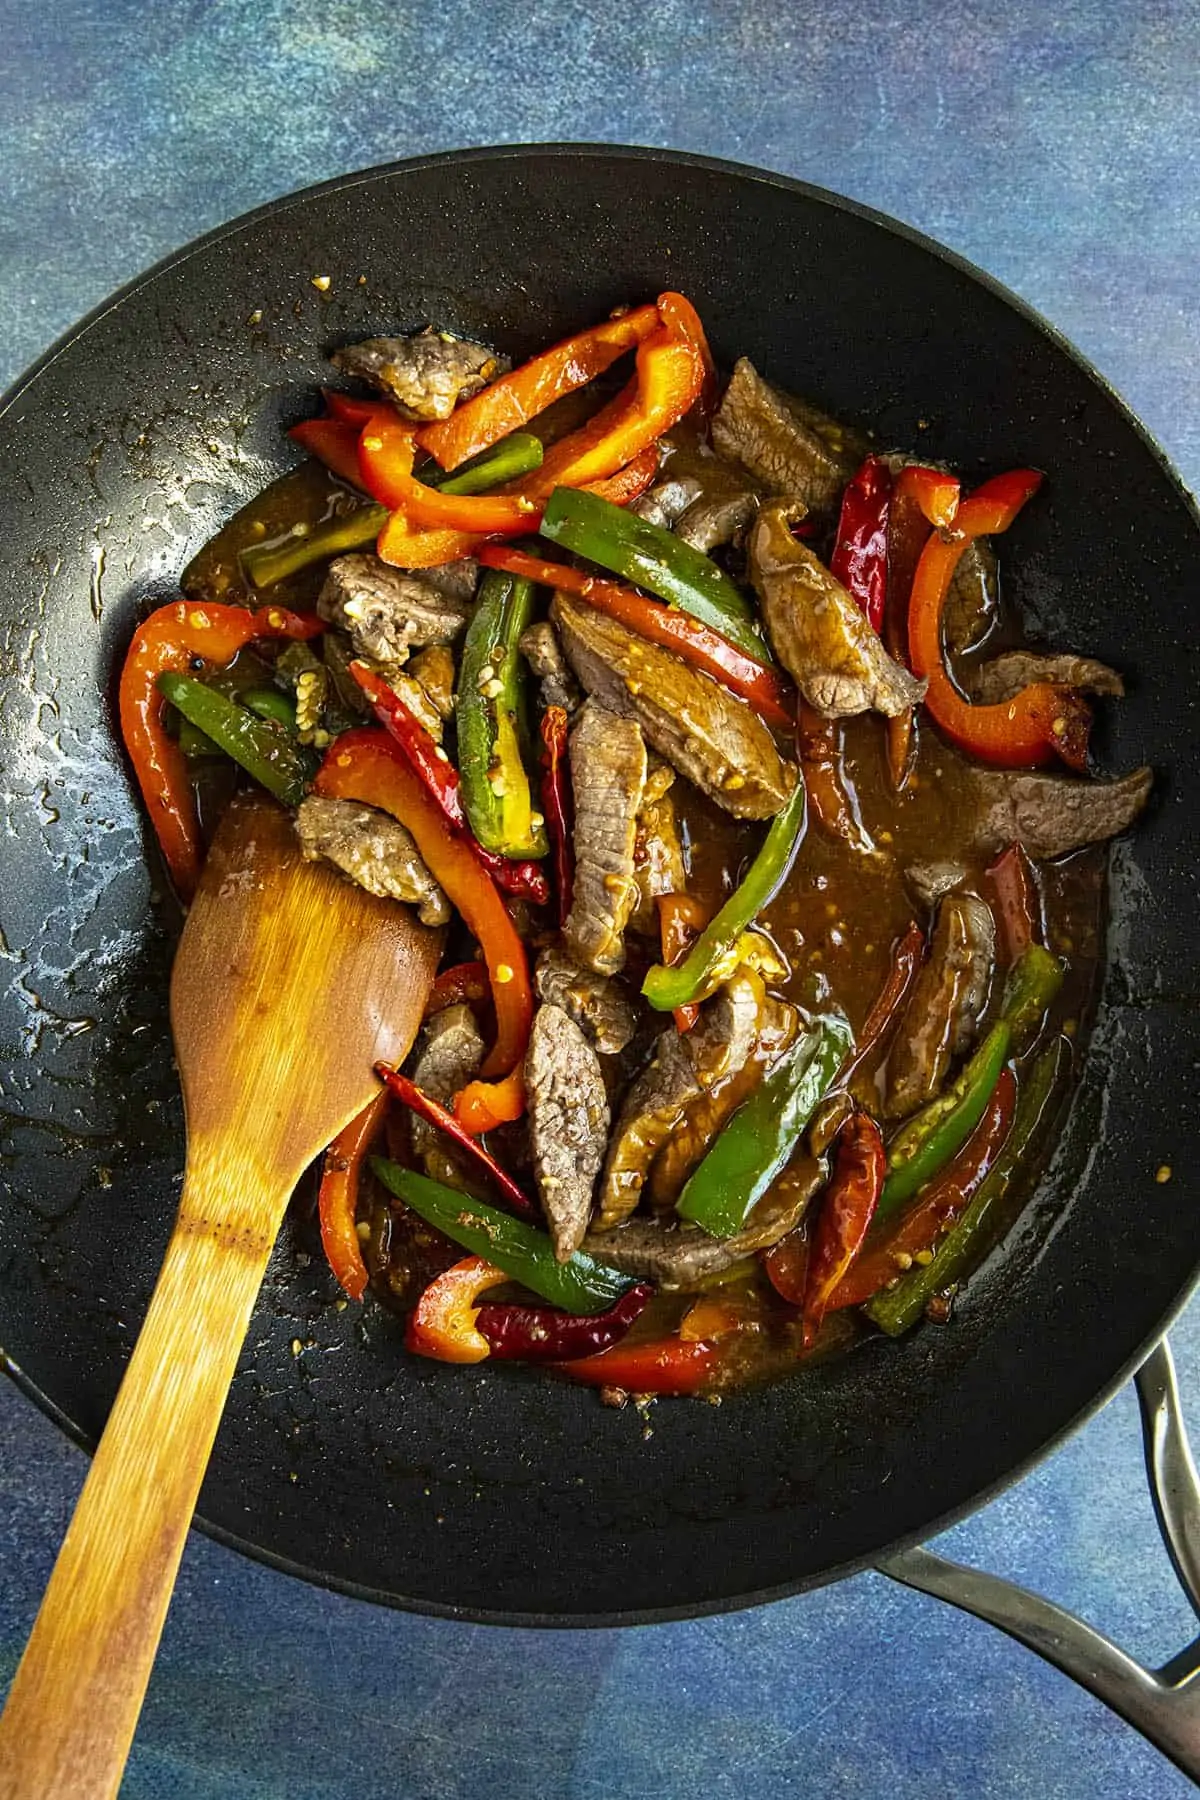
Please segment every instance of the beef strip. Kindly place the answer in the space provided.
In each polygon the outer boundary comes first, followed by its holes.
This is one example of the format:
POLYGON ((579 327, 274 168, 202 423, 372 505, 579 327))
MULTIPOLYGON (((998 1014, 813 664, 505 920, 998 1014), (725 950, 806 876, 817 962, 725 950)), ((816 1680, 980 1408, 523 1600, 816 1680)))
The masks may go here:
POLYGON ((1060 857, 1087 845, 1103 842, 1126 830, 1139 816, 1150 794, 1154 774, 1145 766, 1123 777, 1106 781, 978 768, 969 771, 974 802, 969 812, 974 847, 983 854, 994 854, 1017 840, 1034 859, 1060 857))
POLYGON ((416 905, 420 921, 436 927, 449 921, 451 911, 448 901, 421 858, 413 838, 401 824, 382 811, 345 800, 309 795, 301 803, 294 820, 305 860, 324 858, 370 893, 416 905))
POLYGON ((682 1038, 670 1024, 659 1034, 651 1060, 629 1089, 611 1139, 598 1197, 597 1230, 608 1230, 635 1209, 657 1153, 681 1121, 689 1104, 718 1082, 737 1073, 747 1061, 756 1040, 763 984, 740 972, 703 1009, 698 1023, 682 1038))
POLYGON ((843 489, 854 470, 854 452, 848 433, 833 420, 766 383, 746 357, 739 360, 711 425, 712 443, 720 454, 739 462, 772 493, 785 493, 799 498, 810 512, 829 515, 838 507, 843 489))
MULTIPOLYGON (((412 1082, 423 1092, 448 1107, 456 1094, 477 1075, 485 1053, 485 1043, 469 1005, 462 1003, 445 1008, 423 1027, 411 1073, 412 1082)), ((476 1193, 473 1174, 442 1132, 413 1112, 409 1114, 410 1145, 430 1178, 476 1193)))
POLYGON ((967 879, 968 871, 963 863, 952 861, 936 861, 910 865, 903 871, 905 884, 912 896, 923 906, 934 912, 942 899, 967 879))
POLYGON ((672 797, 665 791, 644 802, 637 821, 635 840, 634 877, 638 889, 637 902, 629 920, 629 928, 644 936, 657 936, 660 931, 656 899, 659 895, 685 892, 687 880, 687 870, 672 797))
POLYGON ((579 1027, 559 1006, 543 1004, 535 1016, 524 1066, 529 1115, 530 1142, 536 1181, 558 1260, 565 1263, 582 1242, 591 1213, 593 1190, 604 1156, 610 1117, 605 1087, 596 1053, 579 1027))
POLYGON ((705 674, 690 667, 671 652, 635 635, 617 622, 559 592, 551 610, 571 665, 585 689, 613 712, 637 720, 653 748, 725 810, 742 818, 765 818, 780 812, 795 785, 796 768, 781 757, 770 731, 747 704, 705 674))
POLYGON ((680 539, 705 554, 732 541, 750 525, 756 515, 759 503, 758 496, 749 489, 737 488, 730 492, 714 494, 702 493, 679 518, 673 530, 680 539))
POLYGON ((349 631, 356 653, 388 669, 406 663, 413 647, 450 643, 463 630, 467 613, 426 580, 400 571, 367 554, 353 554, 339 557, 331 563, 316 603, 320 617, 349 631))
POLYGON ((547 619, 530 624, 519 640, 519 648, 540 683, 540 695, 544 707, 557 706, 572 715, 580 704, 581 694, 561 647, 553 625, 547 619))
POLYGON ((590 1232, 582 1248, 603 1262, 626 1273, 656 1282, 664 1291, 687 1291, 701 1286, 758 1251, 770 1247, 794 1229, 827 1177, 823 1165, 814 1159, 800 1156, 756 1204, 743 1230, 728 1239, 714 1238, 698 1226, 670 1219, 632 1218, 615 1230, 590 1232))
POLYGON ((616 1055, 627 1047, 636 1030, 636 1015, 631 1000, 616 980, 582 968, 563 950, 549 949, 542 953, 535 968, 535 983, 539 998, 562 1009, 588 1036, 600 1055, 616 1055))
POLYGON ((986 1002, 995 959, 995 924, 989 908, 975 895, 949 894, 940 904, 927 960, 917 976, 900 1020, 887 1069, 887 1110, 891 1117, 904 1118, 937 1094, 954 1057, 970 1047, 986 1002))
POLYGON ((485 346, 456 338, 430 327, 409 337, 372 338, 335 352, 330 359, 342 373, 370 384, 390 398, 405 418, 427 421, 447 419, 459 401, 472 397, 510 365, 485 346))
POLYGON ((927 686, 888 656, 878 636, 852 598, 806 545, 794 538, 789 527, 796 510, 786 502, 775 501, 762 507, 749 538, 749 567, 774 649, 810 704, 826 718, 842 717, 874 709, 892 717, 919 703, 927 686))
MULTIPOLYGON (((455 663, 453 653, 446 644, 433 644, 420 651, 412 660, 408 667, 408 673, 421 687, 431 707, 441 721, 449 720, 454 710, 455 663)), ((440 738, 440 730, 434 734, 440 738)))
POLYGON ((629 505, 629 511, 662 529, 672 529, 676 521, 701 494, 702 484, 698 477, 692 474, 668 475, 663 479, 658 481, 629 505))
POLYGON ((1006 653, 976 666, 971 675, 972 696, 977 703, 990 704, 1009 701, 1026 686, 1035 683, 1058 684, 1094 694, 1121 696, 1125 690, 1121 675, 1097 660, 1068 653, 1042 654, 1023 650, 1006 653))
POLYGON ((943 641, 951 653, 958 654, 980 642, 995 621, 999 608, 999 579, 995 554, 987 538, 975 538, 968 544, 956 567, 943 609, 942 622, 943 641))
POLYGON ((580 710, 570 734, 569 755, 575 818, 574 831, 575 869, 571 909, 564 929, 567 946, 578 961, 601 974, 614 974, 624 965, 624 930, 639 894, 634 877, 635 825, 645 785, 647 766, 645 745, 636 722, 608 711, 592 700, 580 710))
POLYGON ((465 557, 452 562, 433 566, 414 572, 423 582, 468 614, 472 607, 480 577, 480 565, 475 558, 465 557))

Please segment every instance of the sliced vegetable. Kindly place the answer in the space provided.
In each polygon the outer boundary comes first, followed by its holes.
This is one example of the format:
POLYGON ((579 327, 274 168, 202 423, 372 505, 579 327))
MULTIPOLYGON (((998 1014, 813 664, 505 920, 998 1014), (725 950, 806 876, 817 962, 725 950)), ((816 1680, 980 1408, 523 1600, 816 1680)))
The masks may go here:
POLYGON ((580 491, 594 494, 618 506, 626 506, 646 492, 657 476, 660 458, 660 446, 656 440, 607 479, 587 484, 580 491))
POLYGON ((398 1100, 447 1136, 495 1186, 515 1212, 527 1217, 537 1217, 537 1208, 515 1180, 439 1101, 424 1092, 403 1074, 383 1063, 378 1063, 374 1071, 398 1100))
POLYGON ((558 1371, 574 1380, 593 1385, 618 1388, 635 1394, 688 1394, 696 1392, 711 1375, 718 1356, 716 1343, 681 1339, 677 1336, 632 1344, 621 1344, 600 1354, 582 1360, 557 1364, 558 1371))
POLYGON ((894 1280, 918 1258, 929 1259, 940 1236, 961 1213, 995 1163, 1003 1149, 1013 1122, 1017 1092, 1016 1080, 1010 1068, 1004 1068, 977 1128, 945 1170, 932 1180, 881 1242, 870 1240, 846 1275, 840 1280, 828 1304, 828 1311, 861 1304, 894 1280))
POLYGON ((833 1174, 822 1198, 811 1243, 803 1308, 803 1348, 812 1348, 833 1295, 860 1252, 880 1198, 885 1175, 886 1157, 879 1127, 866 1111, 855 1111, 839 1133, 833 1174))
POLYGON ((557 919, 560 929, 564 927, 572 905, 574 872, 572 826, 573 801, 567 776, 569 722, 567 713, 562 707, 549 706, 542 713, 539 730, 542 745, 540 799, 552 851, 557 919))
MULTIPOLYGON (((657 895, 658 905, 663 966, 672 967, 684 958, 706 923, 705 912, 698 902, 685 894, 657 895)), ((700 1003, 694 1002, 674 1010, 673 1016, 677 1031, 683 1034, 692 1029, 699 1018, 700 1003)))
POLYGON ((645 1309, 654 1291, 652 1284, 641 1282, 630 1288, 604 1312, 588 1315, 573 1315, 555 1307, 520 1304, 485 1303, 476 1314, 477 1330, 487 1340, 493 1358, 540 1362, 585 1357, 602 1352, 619 1342, 645 1309))
POLYGON ((360 729, 342 735, 329 749, 313 786, 318 793, 377 806, 399 820, 412 834, 422 858, 481 947, 488 970, 496 1016, 497 1038, 481 1070, 485 1078, 504 1076, 517 1067, 525 1053, 533 1012, 533 998, 525 949, 492 880, 468 841, 453 833, 397 745, 381 730, 360 729))
POLYGON ((572 1313, 582 1314, 603 1311, 635 1285, 633 1279, 578 1251, 565 1262, 557 1262, 550 1236, 529 1223, 384 1159, 374 1158, 370 1166, 386 1187, 428 1222, 475 1255, 483 1256, 542 1298, 572 1313))
POLYGON ((306 452, 319 460, 342 480, 361 490, 363 483, 359 462, 358 445, 360 427, 353 422, 336 418, 318 418, 301 422, 289 430, 288 436, 306 452))
POLYGON ((896 478, 893 494, 897 504, 911 500, 929 525, 940 530, 950 530, 955 524, 961 490, 958 478, 947 472, 921 465, 911 464, 905 466, 896 478))
POLYGON ((1021 469, 986 483, 959 505, 952 538, 933 532, 924 548, 913 580, 908 623, 909 662, 914 673, 929 680, 924 704, 937 725, 958 747, 982 761, 1002 767, 1035 767, 1059 758, 1077 771, 1085 767, 1092 712, 1077 690, 1045 683, 1031 683, 1009 701, 988 705, 972 704, 957 691, 945 666, 941 638, 942 612, 958 562, 972 538, 1005 530, 1041 484, 1041 474, 1021 469))
POLYGON ((1003 1153, 950 1231, 943 1239, 928 1264, 916 1265, 893 1286, 875 1295, 864 1308, 868 1317, 890 1336, 898 1336, 918 1322, 931 1298, 957 1284, 986 1249, 992 1220, 998 1212, 1054 1101, 1070 1061, 1070 1048, 1062 1037, 1038 1056, 1021 1085, 1014 1120, 1003 1153))
POLYGON ((297 806, 303 798, 314 768, 311 761, 294 737, 273 720, 264 719, 216 689, 191 676, 166 671, 158 677, 157 686, 168 702, 284 805, 297 806))
POLYGON ((563 396, 590 382, 630 349, 662 328, 658 310, 647 304, 566 339, 490 383, 483 391, 457 406, 450 418, 422 427, 418 437, 422 447, 446 470, 456 469, 472 457, 529 422, 563 396))
POLYGON ((987 868, 986 875, 991 887, 1003 956, 1008 964, 1014 964, 1038 937, 1041 908, 1033 867, 1022 845, 1015 841, 987 868))
POLYGON ((834 546, 829 563, 830 571, 856 602, 877 634, 883 626, 888 573, 888 523, 893 484, 890 468, 881 458, 869 455, 845 489, 834 546))
POLYGON ((826 834, 843 842, 860 854, 874 849, 846 785, 842 754, 842 729, 839 721, 825 718, 800 697, 797 706, 797 752, 813 816, 826 834))
POLYGON ((369 1278, 361 1247, 356 1220, 359 1186, 366 1155, 378 1134, 390 1101, 386 1089, 382 1089, 331 1143, 325 1153, 318 1197, 318 1214, 323 1248, 334 1276, 350 1299, 361 1301, 369 1278))
POLYGON ((805 784, 799 779, 791 797, 771 824, 765 838, 745 877, 706 927, 684 960, 670 968, 660 963, 649 970, 641 990, 651 1006, 660 1011, 672 1011, 698 999, 710 972, 780 889, 791 868, 804 836, 806 816, 805 784))
POLYGON ((471 1364, 487 1359, 491 1352, 489 1344, 477 1327, 479 1294, 505 1282, 508 1278, 504 1271, 477 1254, 467 1258, 445 1270, 426 1286, 407 1322, 404 1347, 414 1353, 453 1364, 471 1364))
POLYGON ((766 666, 774 663, 747 599, 715 562, 673 533, 592 494, 560 486, 549 496, 540 526, 541 536, 631 581, 717 631, 755 661, 766 666))
POLYGON ((440 475, 432 479, 428 473, 422 473, 422 479, 445 494, 468 495, 482 493, 530 473, 540 467, 544 454, 542 442, 532 434, 516 431, 462 465, 454 475, 440 475))
POLYGON ((314 563, 373 543, 389 517, 387 509, 379 505, 364 504, 349 512, 336 515, 310 528, 294 529, 281 542, 249 546, 239 553, 240 566, 247 580, 256 588, 268 587, 314 563))
POLYGON ((271 720, 291 733, 296 731, 296 709, 294 701, 289 695, 274 687, 255 687, 244 690, 241 695, 241 703, 261 718, 271 720))
POLYGON ((436 567, 476 555, 489 538, 484 534, 447 528, 427 529, 409 523, 403 511, 390 511, 376 541, 376 554, 390 565, 413 570, 436 567))
POLYGON ((1063 976, 1063 966, 1048 950, 1036 943, 1030 943, 1010 970, 1003 998, 1003 1016, 1009 1024, 1014 1046, 1018 1048, 1034 1036, 1061 987, 1063 976))
POLYGON ((522 495, 467 495, 446 493, 422 483, 413 473, 416 450, 416 425, 382 406, 362 429, 358 444, 359 482, 373 498, 393 510, 400 511, 409 526, 427 529, 512 535, 535 527, 541 506, 522 495))
POLYGON ((853 1041, 849 1027, 843 1018, 831 1014, 814 1020, 812 1031, 801 1038, 736 1111, 685 1184, 676 1211, 716 1237, 730 1237, 743 1228, 752 1209, 788 1161, 800 1137, 830 1087, 853 1041))
POLYGON ((490 986, 485 968, 477 961, 456 964, 441 972, 434 981, 423 1017, 427 1020, 452 1005, 468 1002, 474 1006, 481 1005, 490 1000, 490 986))
POLYGON ((527 1099, 522 1066, 518 1064, 502 1081, 472 1081, 455 1097, 455 1118, 472 1135, 483 1135, 503 1124, 514 1122, 524 1114, 527 1099))
POLYGON ((122 736, 173 884, 184 903, 190 900, 199 877, 201 857, 200 829, 185 757, 164 726, 164 698, 157 685, 160 674, 193 670, 196 658, 211 666, 225 666, 255 638, 314 636, 325 628, 322 621, 270 605, 252 613, 240 607, 183 600, 159 608, 135 631, 122 670, 119 693, 119 713, 122 736))
POLYGON ((715 363, 700 316, 690 301, 678 292, 668 291, 659 296, 657 304, 659 314, 664 324, 678 335, 690 339, 698 351, 705 370, 703 385, 696 402, 697 409, 706 417, 715 407, 717 400, 717 379, 715 363))
POLYGON ((888 1147, 889 1171, 879 1202, 879 1217, 890 1216, 948 1163, 978 1125, 1009 1054, 1013 1037, 1008 1022, 1002 1018, 993 1026, 948 1090, 903 1125, 888 1147))
POLYGON ((590 576, 577 568, 540 559, 506 546, 485 546, 478 554, 482 565, 524 576, 543 585, 571 593, 641 635, 669 649, 753 705, 766 722, 780 729, 791 730, 794 719, 792 692, 776 671, 764 667, 725 637, 676 609, 664 606, 628 588, 590 576))
POLYGON ((898 1022, 904 1001, 924 954, 925 944, 924 934, 916 922, 912 920, 894 947, 892 962, 882 987, 873 1004, 858 1036, 854 1055, 840 1073, 840 1084, 847 1087, 872 1056, 886 1041, 898 1022))
POLYGON ((531 619, 534 584, 522 578, 492 571, 483 579, 466 635, 457 685, 455 714, 462 802, 475 836, 485 848, 511 858, 543 857, 548 847, 544 823, 534 811, 529 778, 522 756, 520 738, 526 701, 527 666, 517 646, 531 619))

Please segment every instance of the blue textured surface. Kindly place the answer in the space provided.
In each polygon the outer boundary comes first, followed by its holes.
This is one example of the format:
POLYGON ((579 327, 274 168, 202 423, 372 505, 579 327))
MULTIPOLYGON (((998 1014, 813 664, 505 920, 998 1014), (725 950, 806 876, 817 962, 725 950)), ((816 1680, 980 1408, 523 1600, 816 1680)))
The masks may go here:
MULTIPOLYGON (((1200 297, 1200 55, 1192 0, 992 4, 770 7, 755 0, 610 0, 607 6, 413 8, 400 0, 189 0, 153 10, 139 0, 0 1, 0 383, 112 288, 199 231, 293 187, 398 155, 503 140, 593 139, 671 145, 760 163, 826 185, 909 220, 1000 276, 1074 338, 1148 422, 1194 489, 1200 481, 1200 297)), ((295 1800, 352 1793, 401 1800, 676 1797, 977 1795, 992 1800, 1160 1800, 1190 1786, 1095 1702, 990 1629, 871 1575, 748 1615, 616 1633, 520 1634, 400 1617, 299 1585, 195 1538, 191 1540, 123 1792, 135 1800, 295 1800)), ((1195 1630, 1159 1548, 1143 1483, 1134 1402, 1128 1392, 1024 1483, 943 1540, 950 1553, 1018 1577, 1078 1609, 1144 1658, 1164 1658, 1195 1630)), ((0 1383, 0 1687, 13 1668, 83 1472, 83 1460, 9 1385, 0 1383)), ((1200 1393, 1200 1306, 1174 1332, 1184 1392, 1200 1393)))

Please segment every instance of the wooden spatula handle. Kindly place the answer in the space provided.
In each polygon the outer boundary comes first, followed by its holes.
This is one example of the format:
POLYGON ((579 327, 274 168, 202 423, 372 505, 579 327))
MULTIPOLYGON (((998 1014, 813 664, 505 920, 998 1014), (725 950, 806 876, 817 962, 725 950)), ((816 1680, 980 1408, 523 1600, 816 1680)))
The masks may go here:
MULTIPOLYGON (((145 1692, 196 1499, 274 1237, 213 1227, 207 1221, 249 1210, 231 1203, 230 1183, 237 1183, 239 1201, 265 1178, 251 1167, 203 1167, 202 1146, 193 1145, 180 1213, 139 1337, 45 1594, 0 1723, 0 1796, 7 1800, 100 1800, 118 1789, 145 1692)), ((274 1195, 276 1217, 287 1201, 274 1195)))

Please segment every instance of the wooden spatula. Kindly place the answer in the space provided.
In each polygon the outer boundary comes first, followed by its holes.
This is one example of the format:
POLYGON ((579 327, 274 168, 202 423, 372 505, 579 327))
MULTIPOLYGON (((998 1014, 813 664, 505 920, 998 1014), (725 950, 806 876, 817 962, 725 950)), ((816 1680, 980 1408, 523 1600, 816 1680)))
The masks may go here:
POLYGON ((177 953, 171 988, 171 1018, 184 1095, 188 1134, 186 1173, 178 1215, 144 1324, 51 1578, 0 1723, 0 1795, 6 1800, 90 1800, 117 1792, 196 1500, 255 1300, 289 1196, 305 1167, 378 1091, 372 1064, 404 1058, 420 1020, 437 961, 440 935, 418 926, 403 907, 367 895, 324 867, 301 861, 288 816, 266 799, 238 799, 218 833, 177 953))

